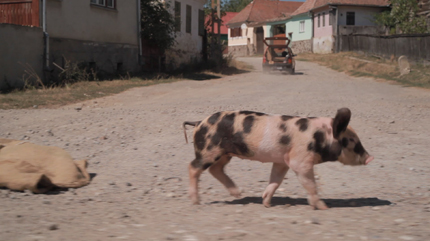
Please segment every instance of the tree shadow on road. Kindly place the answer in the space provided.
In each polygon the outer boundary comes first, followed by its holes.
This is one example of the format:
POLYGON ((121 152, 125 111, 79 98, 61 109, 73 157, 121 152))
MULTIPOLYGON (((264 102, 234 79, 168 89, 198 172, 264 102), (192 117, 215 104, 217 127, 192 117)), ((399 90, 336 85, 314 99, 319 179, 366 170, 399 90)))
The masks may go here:
MULTIPOLYGON (((352 199, 321 199, 326 203, 328 207, 333 208, 357 207, 372 206, 382 206, 391 205, 392 203, 387 200, 383 200, 376 198, 354 198, 352 199)), ((298 205, 308 205, 307 198, 300 198, 278 197, 273 197, 271 202, 272 206, 287 205, 295 206, 298 205)), ((255 204, 262 204, 262 197, 244 197, 244 198, 231 201, 216 202, 212 202, 212 204, 217 203, 223 203, 231 205, 236 205, 241 204, 241 205, 254 203, 255 204)))

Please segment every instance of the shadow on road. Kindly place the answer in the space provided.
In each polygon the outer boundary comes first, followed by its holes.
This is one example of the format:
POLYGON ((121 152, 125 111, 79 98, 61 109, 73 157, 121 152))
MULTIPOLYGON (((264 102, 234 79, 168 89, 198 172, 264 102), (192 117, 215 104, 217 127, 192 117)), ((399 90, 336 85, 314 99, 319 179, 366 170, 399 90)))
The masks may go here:
MULTIPOLYGON (((187 73, 189 74, 184 74, 183 77, 187 79, 199 81, 222 78, 221 76, 213 75, 215 74, 205 73, 187 73)), ((240 74, 249 73, 250 71, 238 69, 233 67, 226 67, 228 68, 223 68, 222 70, 215 72, 224 75, 233 75, 240 74)))
MULTIPOLYGON (((354 199, 321 199, 326 203, 328 207, 333 208, 355 207, 374 206, 382 206, 391 205, 392 203, 387 200, 383 200, 376 198, 356 198, 354 199)), ((300 205, 308 205, 307 199, 303 198, 273 197, 271 202, 272 206, 287 205, 293 205, 291 206, 300 205)), ((231 205, 246 204, 252 204, 250 203, 258 204, 262 204, 262 197, 244 197, 244 198, 231 201, 217 201, 210 203, 212 204, 219 203, 223 203, 231 205)))

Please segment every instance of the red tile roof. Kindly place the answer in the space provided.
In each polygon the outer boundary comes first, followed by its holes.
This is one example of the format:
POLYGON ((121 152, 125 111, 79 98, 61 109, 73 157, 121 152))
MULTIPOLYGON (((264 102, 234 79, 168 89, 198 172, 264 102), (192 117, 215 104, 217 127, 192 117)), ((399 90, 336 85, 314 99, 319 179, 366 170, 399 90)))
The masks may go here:
MULTIPOLYGON (((226 13, 221 19, 222 21, 220 29, 221 34, 228 34, 228 29, 226 25, 227 21, 228 22, 239 13, 237 12, 226 12, 226 13)), ((217 23, 214 23, 214 33, 218 33, 218 30, 217 23)), ((205 19, 205 23, 209 23, 208 22, 210 18, 210 17, 208 14, 205 19)), ((208 32, 211 32, 211 25, 209 25, 207 29, 208 29, 208 32)))
POLYGON ((283 1, 275 0, 254 0, 241 11, 233 18, 226 24, 229 26, 238 26, 243 23, 247 23, 256 24, 265 22, 269 21, 284 19, 290 17, 291 13, 293 12, 303 4, 302 2, 283 1))
POLYGON ((379 6, 377 7, 387 6, 390 4, 389 0, 307 0, 306 2, 293 13, 292 12, 292 16, 298 15, 323 6, 330 5, 344 5, 365 6, 379 6))

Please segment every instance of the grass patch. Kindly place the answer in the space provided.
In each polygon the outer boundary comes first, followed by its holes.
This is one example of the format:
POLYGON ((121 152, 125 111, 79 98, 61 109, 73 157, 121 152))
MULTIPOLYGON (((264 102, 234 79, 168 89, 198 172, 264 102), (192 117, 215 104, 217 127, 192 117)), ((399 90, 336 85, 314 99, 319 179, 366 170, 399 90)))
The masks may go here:
POLYGON ((47 87, 38 89, 32 88, 21 90, 16 90, 6 93, 0 94, 0 109, 18 109, 31 108, 35 106, 49 108, 53 108, 65 105, 116 94, 135 87, 140 87, 163 83, 169 83, 186 79, 200 81, 219 78, 225 75, 230 75, 243 73, 251 70, 250 66, 242 62, 233 60, 228 67, 224 67, 220 71, 214 72, 209 71, 181 73, 170 76, 166 75, 156 75, 143 78, 141 77, 135 77, 123 80, 101 81, 83 81, 67 84, 62 87, 47 87))
POLYGON ((397 62, 373 56, 368 56, 352 52, 341 52, 343 53, 331 54, 301 54, 296 57, 297 60, 314 62, 333 69, 337 71, 344 72, 353 76, 360 77, 370 77, 394 81, 406 86, 414 86, 426 88, 430 88, 430 68, 421 63, 411 63, 411 72, 406 75, 400 76, 400 72, 398 68, 397 62))

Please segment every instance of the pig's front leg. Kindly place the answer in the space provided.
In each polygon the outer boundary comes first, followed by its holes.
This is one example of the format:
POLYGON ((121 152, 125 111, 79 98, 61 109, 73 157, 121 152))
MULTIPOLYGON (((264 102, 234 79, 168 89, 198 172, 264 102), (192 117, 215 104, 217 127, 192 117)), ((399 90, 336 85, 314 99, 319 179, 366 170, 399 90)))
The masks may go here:
POLYGON ((299 180, 303 187, 307 190, 308 194, 308 202, 311 207, 315 209, 324 210, 329 208, 326 205, 319 197, 317 191, 317 187, 314 176, 313 163, 313 157, 308 155, 309 156, 303 156, 300 158, 297 156, 287 163, 291 169, 295 172, 299 180))
POLYGON ((270 179, 269 184, 266 188, 262 196, 263 200, 263 204, 266 208, 271 206, 271 200, 275 192, 282 182, 289 168, 288 167, 285 163, 273 163, 270 179))
POLYGON ((315 209, 323 210, 328 209, 328 208, 324 202, 324 201, 320 200, 320 199, 317 193, 317 186, 314 178, 314 174, 313 167, 311 167, 311 168, 298 171, 296 171, 296 174, 299 180, 303 187, 307 190, 308 194, 308 202, 311 207, 315 209))

